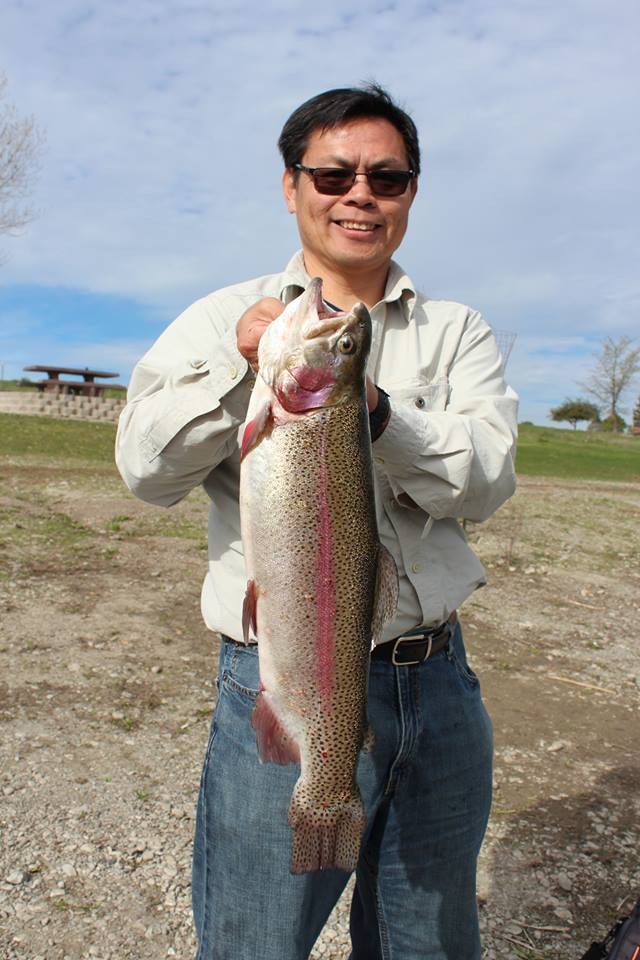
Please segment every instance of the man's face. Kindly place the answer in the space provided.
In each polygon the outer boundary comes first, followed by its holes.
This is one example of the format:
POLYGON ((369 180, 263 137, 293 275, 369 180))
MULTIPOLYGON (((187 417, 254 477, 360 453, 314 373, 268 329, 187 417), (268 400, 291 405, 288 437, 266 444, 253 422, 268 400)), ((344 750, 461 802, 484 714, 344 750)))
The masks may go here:
MULTIPOLYGON (((416 180, 412 179, 403 195, 395 197, 378 197, 373 194, 365 177, 358 177, 349 191, 340 197, 317 193, 310 174, 300 171, 296 185, 292 172, 286 170, 283 179, 283 188, 289 211, 295 213, 302 242, 307 272, 312 276, 332 270, 367 273, 374 269, 387 270, 390 258, 401 242, 406 230, 409 210, 417 188, 416 180)), ((392 124, 382 118, 362 118, 335 128, 313 131, 301 163, 309 167, 343 167, 361 172, 382 169, 407 171, 409 167, 402 135, 392 124)))

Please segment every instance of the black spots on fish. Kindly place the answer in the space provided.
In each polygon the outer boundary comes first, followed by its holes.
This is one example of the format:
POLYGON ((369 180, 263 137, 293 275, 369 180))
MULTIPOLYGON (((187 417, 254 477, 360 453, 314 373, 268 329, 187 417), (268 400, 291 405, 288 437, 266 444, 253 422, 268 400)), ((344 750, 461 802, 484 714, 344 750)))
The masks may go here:
MULTIPOLYGON (((277 707, 300 748, 301 776, 291 802, 290 819, 293 835, 292 869, 296 872, 334 867, 354 869, 365 822, 355 776, 366 727, 367 676, 378 545, 366 410, 357 403, 346 403, 312 413, 275 430, 245 464, 256 476, 256 503, 259 519, 252 532, 252 575, 261 588, 259 620, 270 625, 265 649, 277 707), (267 467, 262 473, 256 468, 260 463, 267 467)), ((277 753, 268 740, 266 754, 277 753)))

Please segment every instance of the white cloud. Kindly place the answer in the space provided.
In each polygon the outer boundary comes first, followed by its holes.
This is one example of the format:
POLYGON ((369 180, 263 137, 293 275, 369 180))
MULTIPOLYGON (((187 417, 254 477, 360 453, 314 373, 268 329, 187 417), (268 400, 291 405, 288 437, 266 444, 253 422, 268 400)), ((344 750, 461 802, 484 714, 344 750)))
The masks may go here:
POLYGON ((280 162, 274 145, 283 120, 300 101, 322 89, 376 77, 412 112, 421 130, 425 171, 400 260, 430 293, 463 300, 481 308, 492 325, 526 335, 593 337, 637 332, 640 295, 637 170, 640 165, 640 133, 635 122, 639 67, 635 49, 640 10, 632 0, 568 0, 560 5, 547 0, 459 0, 427 5, 418 0, 383 3, 366 11, 348 0, 328 0, 305 11, 289 0, 262 5, 225 1, 210 5, 170 0, 101 3, 72 0, 4 0, 0 61, 10 80, 10 95, 21 110, 34 113, 48 132, 48 146, 37 201, 43 214, 24 237, 3 243, 11 256, 0 276, 5 283, 57 284, 135 298, 173 313, 207 289, 282 267, 297 240, 279 196, 280 162))

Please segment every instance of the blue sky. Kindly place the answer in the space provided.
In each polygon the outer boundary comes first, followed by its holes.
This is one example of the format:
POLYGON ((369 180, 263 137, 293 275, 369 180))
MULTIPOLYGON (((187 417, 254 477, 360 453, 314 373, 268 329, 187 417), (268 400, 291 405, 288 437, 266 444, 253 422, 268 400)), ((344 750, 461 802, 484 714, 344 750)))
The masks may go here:
MULTIPOLYGON (((48 136, 34 202, 40 216, 18 237, 0 237, 0 362, 6 376, 20 376, 23 365, 46 362, 119 370, 125 383, 135 362, 165 325, 197 296, 232 282, 281 269, 297 244, 294 221, 286 213, 279 186, 281 165, 275 142, 285 118, 300 102, 323 89, 376 78, 413 114, 421 134, 423 174, 408 234, 396 257, 429 295, 459 300, 480 309, 495 329, 518 334, 507 371, 522 400, 520 418, 544 424, 550 406, 581 392, 579 386, 603 337, 640 336, 639 208, 640 132, 638 122, 640 7, 635 0, 461 0, 358 3, 332 0, 303 9, 291 0, 204 3, 173 0, 97 3, 68 0, 3 0, 0 16, 0 66, 9 80, 8 98, 22 114, 33 113, 48 136)), ((627 415, 640 390, 638 382, 625 409, 627 415)))

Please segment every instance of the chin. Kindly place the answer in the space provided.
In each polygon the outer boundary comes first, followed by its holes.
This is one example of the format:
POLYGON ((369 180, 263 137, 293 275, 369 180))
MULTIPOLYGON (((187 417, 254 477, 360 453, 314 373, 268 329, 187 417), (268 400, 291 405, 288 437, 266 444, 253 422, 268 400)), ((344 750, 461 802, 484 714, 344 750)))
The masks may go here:
POLYGON ((346 267, 358 268, 359 266, 369 268, 378 265, 382 268, 388 263, 390 255, 382 254, 378 251, 359 251, 351 253, 343 251, 335 254, 335 261, 346 267))

